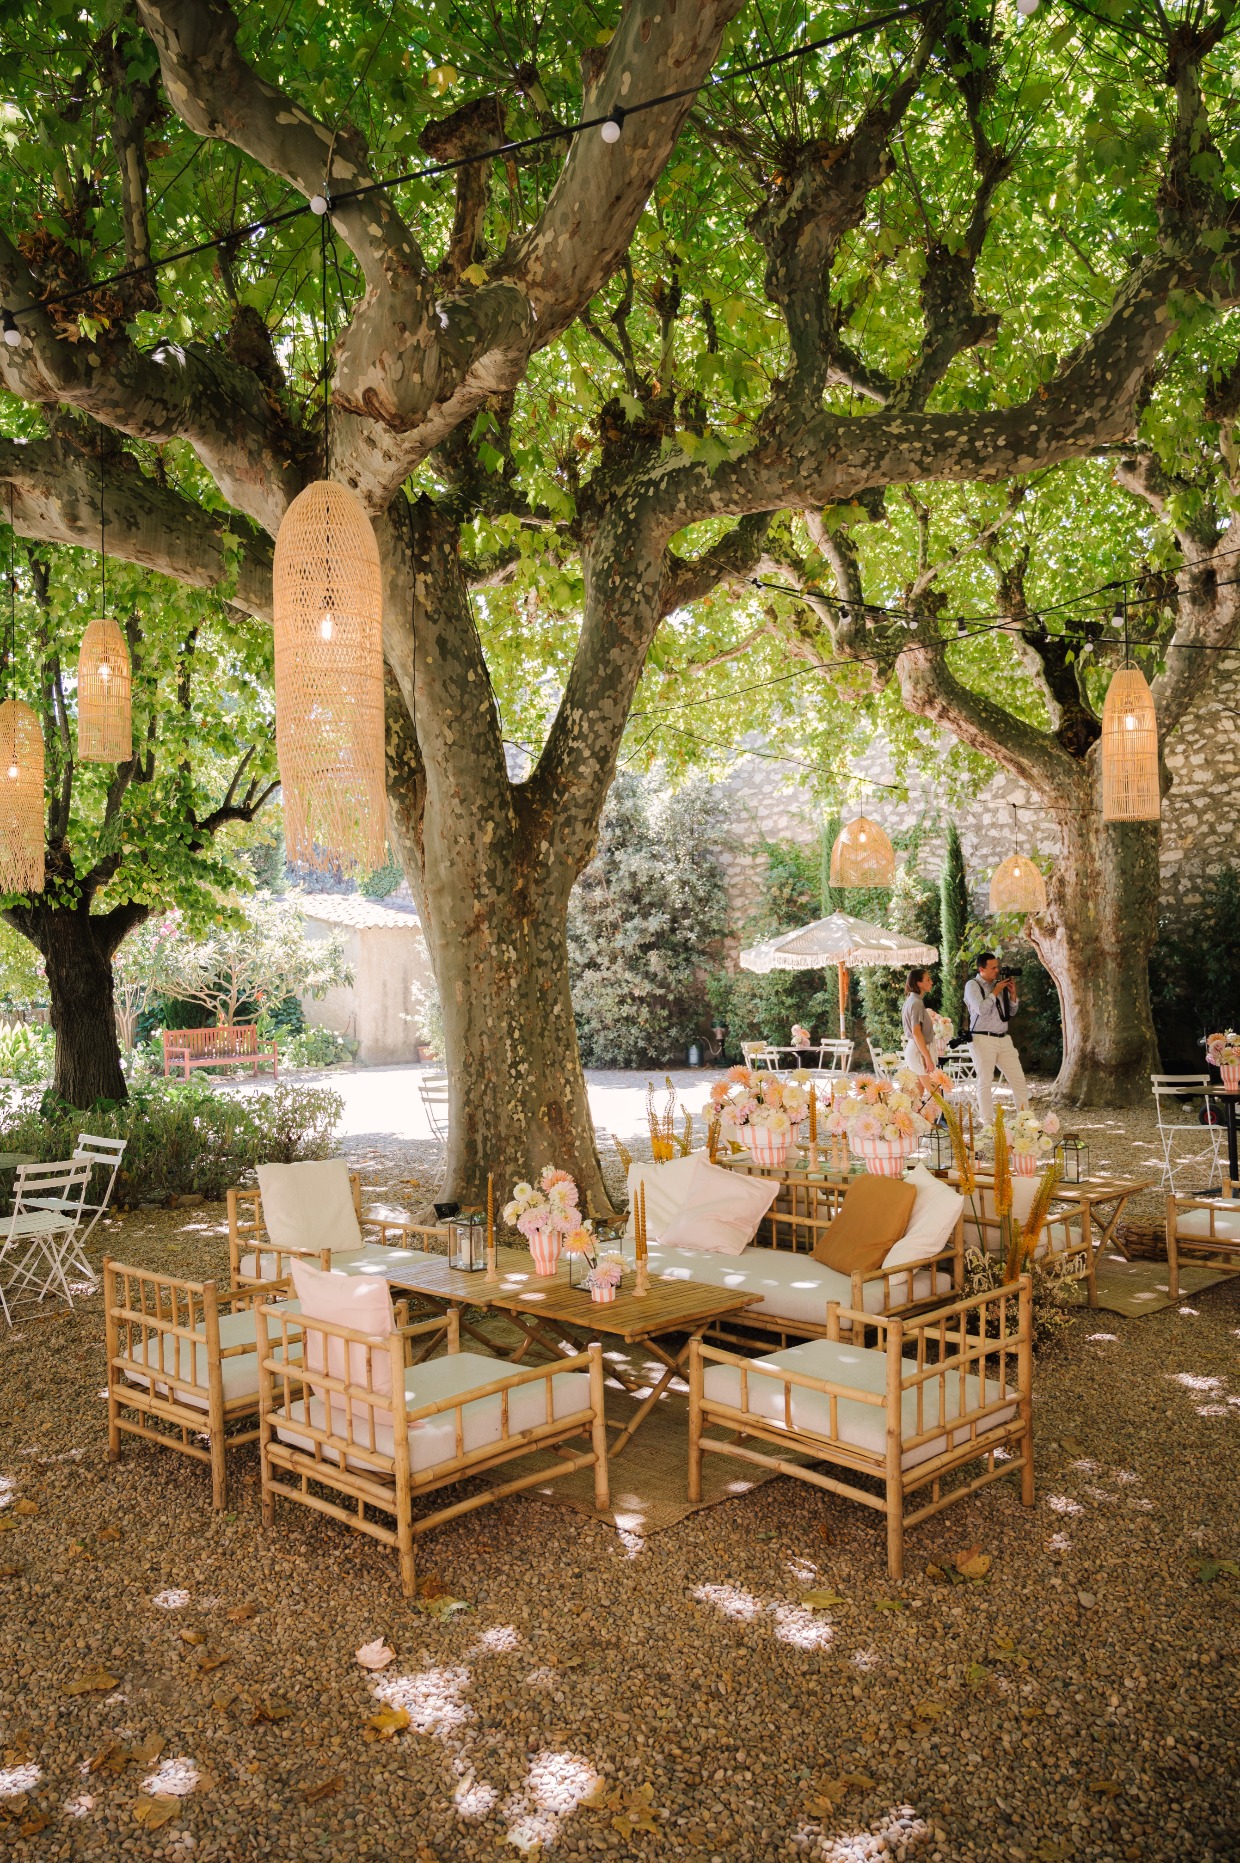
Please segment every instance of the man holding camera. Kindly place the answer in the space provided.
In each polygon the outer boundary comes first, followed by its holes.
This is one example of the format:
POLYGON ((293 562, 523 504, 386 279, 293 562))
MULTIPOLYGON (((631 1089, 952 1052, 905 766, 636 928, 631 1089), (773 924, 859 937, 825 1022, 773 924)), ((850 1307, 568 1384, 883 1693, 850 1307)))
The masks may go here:
POLYGON ((1007 973, 1001 979, 997 956, 992 952, 984 952, 977 958, 977 975, 965 985, 964 1000, 969 1019, 969 1029, 978 1081, 980 1114, 983 1123, 989 1125, 993 1120, 992 1084, 996 1066, 1013 1092, 1017 1110, 1023 1110, 1028 1104, 1027 1088, 1018 1053, 1007 1026, 1019 1007, 1014 973, 1007 973))

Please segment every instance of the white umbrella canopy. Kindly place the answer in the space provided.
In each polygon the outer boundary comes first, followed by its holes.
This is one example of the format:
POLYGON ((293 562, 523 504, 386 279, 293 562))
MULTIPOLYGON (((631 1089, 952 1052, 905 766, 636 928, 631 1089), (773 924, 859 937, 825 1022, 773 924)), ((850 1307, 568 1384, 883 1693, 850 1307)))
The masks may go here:
POLYGON ((838 912, 806 926, 740 951, 740 967, 765 975, 776 970, 789 971, 837 967, 839 978, 840 1033, 844 1033, 848 969, 876 966, 903 967, 935 962, 938 956, 937 948, 886 928, 838 912))

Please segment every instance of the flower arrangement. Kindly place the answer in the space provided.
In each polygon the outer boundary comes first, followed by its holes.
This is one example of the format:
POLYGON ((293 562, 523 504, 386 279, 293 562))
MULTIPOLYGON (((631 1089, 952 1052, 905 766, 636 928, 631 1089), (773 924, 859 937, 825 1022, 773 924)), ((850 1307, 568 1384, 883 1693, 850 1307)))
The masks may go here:
POLYGON ((602 1303, 614 1300, 623 1277, 624 1263, 622 1256, 607 1251, 598 1255, 590 1269, 585 1281, 593 1301, 602 1303))
POLYGON ((793 1048, 798 1049, 811 1047, 812 1040, 809 1030, 802 1025, 794 1024, 791 1029, 791 1044, 793 1048))
POLYGON ((775 1075, 737 1066, 711 1088, 711 1105, 718 1111, 722 1131, 731 1138, 739 1133, 750 1149, 757 1164, 775 1166, 782 1164, 792 1143, 794 1131, 808 1116, 811 1090, 798 1080, 781 1080, 775 1075))
POLYGON ((834 1098, 823 1123, 828 1134, 846 1136, 850 1149, 879 1174, 899 1175, 904 1162, 933 1123, 922 1111, 926 1101, 917 1075, 901 1067, 889 1081, 857 1075, 845 1095, 834 1098))
POLYGON ((1225 1085, 1232 1090, 1240 1083, 1240 1036, 1233 1029, 1208 1035, 1206 1046, 1207 1058, 1210 1064, 1220 1069, 1223 1075, 1225 1085))
POLYGON ((578 1189, 570 1174, 549 1166, 542 1171, 538 1188, 527 1182, 521 1182, 514 1186, 512 1198, 503 1208, 504 1220, 518 1229, 529 1242, 536 1270, 541 1275, 554 1274, 562 1248, 570 1237, 578 1239, 589 1234, 580 1212, 578 1189))
POLYGON ((955 1025, 951 1018, 938 1011, 930 1010, 930 1015, 932 1035, 930 1045, 933 1053, 939 1058, 955 1035, 955 1025))
POLYGON ((1047 1113, 1041 1120, 1031 1111, 1027 1109, 1013 1115, 1006 1137, 1012 1160, 1012 1167, 1018 1174, 1029 1175, 1033 1173, 1037 1161, 1052 1149, 1053 1141, 1060 1129, 1059 1119, 1053 1112, 1047 1113))

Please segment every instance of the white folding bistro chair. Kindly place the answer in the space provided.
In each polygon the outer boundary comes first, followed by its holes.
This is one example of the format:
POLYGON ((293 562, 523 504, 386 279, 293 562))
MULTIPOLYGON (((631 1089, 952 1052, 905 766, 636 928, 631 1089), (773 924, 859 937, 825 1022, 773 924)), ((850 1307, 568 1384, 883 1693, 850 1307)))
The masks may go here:
POLYGON ((16 1172, 13 1209, 8 1219, 0 1218, 0 1302, 6 1319, 12 1324, 11 1301, 30 1298, 41 1300, 57 1286, 71 1306, 73 1300, 66 1270, 79 1271, 74 1256, 76 1235, 81 1223, 84 1198, 92 1167, 86 1159, 24 1165, 16 1172))
POLYGON ((127 1140, 80 1133, 73 1154, 74 1161, 88 1161, 91 1166, 90 1184, 96 1170, 108 1175, 98 1202, 83 1201, 82 1216, 87 1225, 73 1240, 74 1267, 87 1274, 93 1274, 85 1255, 86 1242, 109 1205, 127 1140))
POLYGON ((854 1043, 850 1039, 837 1038, 822 1041, 819 1045, 818 1072, 846 1075, 850 1069, 854 1047, 854 1043))
POLYGON ((1223 1125, 1212 1107, 1209 1076, 1203 1073, 1188 1075, 1151 1074, 1150 1078, 1163 1160, 1161 1182, 1170 1184, 1173 1193, 1177 1192, 1176 1172, 1190 1166, 1201 1167, 1208 1159, 1212 1176, 1217 1170, 1223 1125), (1176 1160, 1173 1156, 1177 1140, 1190 1134, 1207 1142, 1206 1146, 1176 1160), (1208 1121, 1219 1121, 1201 1125, 1198 1107, 1203 1106, 1208 1121), (1177 1118, 1177 1111, 1188 1115, 1177 1118))
POLYGON ((449 1084, 447 1075, 427 1075, 419 1079, 419 1093, 434 1137, 443 1142, 447 1142, 449 1129, 449 1084))

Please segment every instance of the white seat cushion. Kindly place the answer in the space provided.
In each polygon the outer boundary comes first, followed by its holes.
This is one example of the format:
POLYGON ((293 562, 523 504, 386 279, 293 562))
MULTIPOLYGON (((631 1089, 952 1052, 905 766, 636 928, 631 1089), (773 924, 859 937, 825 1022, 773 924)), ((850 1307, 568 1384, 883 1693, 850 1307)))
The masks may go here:
MULTIPOLYGON (((331 1271, 353 1275, 361 1274, 382 1276, 399 1268, 424 1266, 429 1262, 443 1259, 428 1251, 393 1248, 377 1243, 370 1243, 358 1248, 331 1254, 331 1271)), ((252 1252, 240 1257, 239 1272, 244 1279, 275 1279, 277 1272, 277 1256, 264 1250, 260 1256, 252 1252)))
MULTIPOLYGON (((813 1340, 754 1361, 748 1377, 748 1409, 778 1422, 784 1421, 786 1384, 759 1373, 762 1365, 790 1370, 876 1395, 885 1393, 887 1353, 823 1340, 813 1340)), ((885 1452, 886 1407, 842 1398, 837 1401, 837 1441, 882 1456, 885 1452)), ((791 1412, 794 1428, 830 1438, 830 1398, 824 1393, 792 1385, 791 1412)), ((940 1417, 938 1408, 941 1384, 933 1378, 924 1385, 923 1430, 961 1415, 959 1375, 946 1379, 946 1416, 940 1417)), ((737 1409, 740 1405, 740 1372, 730 1365, 708 1365, 704 1377, 704 1396, 737 1409)), ((942 1453, 949 1445, 947 1431, 902 1453, 902 1466, 907 1470, 942 1453)), ((1017 1398, 1013 1391, 1010 1402, 1003 1402, 978 1432, 979 1438, 1003 1425, 1017 1413, 1017 1398)), ((918 1435, 916 1392, 901 1395, 903 1436, 918 1435)), ((965 1380, 965 1412, 973 1410, 979 1402, 979 1379, 969 1375, 965 1380)), ((999 1404, 1001 1390, 996 1380, 986 1380, 985 1401, 999 1404)), ((969 1440, 969 1427, 950 1432, 952 1448, 969 1440)))
MULTIPOLYGON (((157 1377, 153 1387, 157 1395, 168 1397, 191 1408, 207 1410, 208 1358, 204 1327, 195 1328, 203 1343, 194 1347, 192 1364, 190 1342, 185 1337, 168 1334, 148 1334, 133 1341, 133 1357, 139 1362, 193 1383, 199 1390, 179 1389, 171 1393, 168 1384, 157 1377)), ((220 1358, 225 1403, 252 1398, 257 1401, 259 1382, 255 1314, 249 1306, 244 1311, 220 1316, 219 1325, 221 1352, 231 1347, 248 1346, 253 1349, 220 1358)), ((131 1382, 151 1389, 151 1380, 132 1370, 126 1374, 131 1382)), ((292 1313, 299 1310, 297 1301, 279 1303, 292 1313)), ((299 1356, 300 1344, 290 1340, 290 1356, 299 1356)))
MULTIPOLYGON (((852 1295, 851 1279, 814 1260, 811 1255, 751 1246, 737 1257, 653 1245, 648 1252, 651 1275, 760 1294, 762 1300, 750 1311, 774 1318, 825 1325, 827 1303, 833 1301, 850 1308, 852 1295)), ((952 1290, 951 1275, 945 1271, 935 1271, 933 1289, 929 1268, 913 1276, 912 1294, 907 1291, 908 1276, 894 1277, 891 1284, 894 1305, 952 1290)), ((874 1280, 865 1286, 865 1310, 877 1312, 883 1307, 883 1283, 874 1280)))
POLYGON ((347 1164, 342 1158, 298 1163, 258 1165, 256 1171, 261 1199, 263 1222, 275 1248, 360 1250, 362 1242, 347 1164))
MULTIPOLYGON (((1176 1213, 1176 1231, 1178 1235, 1188 1237, 1209 1237, 1211 1233, 1211 1210, 1195 1209, 1182 1213, 1176 1213)), ((1233 1214, 1220 1210, 1213 1214, 1213 1235, 1220 1240, 1240 1240, 1240 1212, 1233 1214)))
MULTIPOLYGON (((410 1410, 498 1382, 509 1368, 487 1355, 463 1352, 449 1355, 405 1371, 406 1404, 410 1410)), ((456 1411, 450 1409, 438 1415, 412 1422, 409 1427, 410 1460, 414 1471, 428 1471, 456 1458, 456 1411)), ((501 1397, 498 1392, 464 1405, 461 1415, 465 1450, 478 1450, 502 1441, 501 1397)), ((540 1379, 510 1390, 508 1402, 509 1436, 541 1426, 546 1420, 546 1383, 540 1379)), ((590 1407, 589 1375, 567 1371, 552 1378, 553 1417, 560 1420, 590 1407)), ((389 1411, 376 1413, 374 1448, 378 1454, 391 1457, 393 1437, 389 1411)), ((295 1418, 277 1423, 277 1433, 288 1445, 311 1449, 313 1441, 297 1431, 295 1418)), ((311 1399, 310 1420, 317 1428, 323 1427, 324 1411, 321 1399, 311 1399)), ((354 1429, 360 1441, 365 1425, 359 1417, 354 1429)), ((335 1452, 323 1452, 336 1461, 335 1452)))

